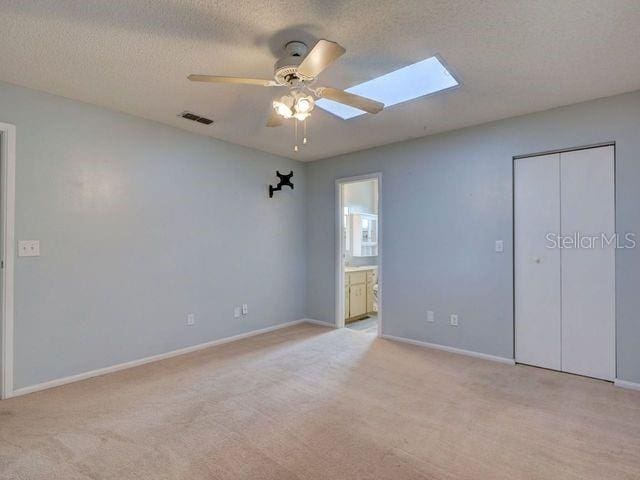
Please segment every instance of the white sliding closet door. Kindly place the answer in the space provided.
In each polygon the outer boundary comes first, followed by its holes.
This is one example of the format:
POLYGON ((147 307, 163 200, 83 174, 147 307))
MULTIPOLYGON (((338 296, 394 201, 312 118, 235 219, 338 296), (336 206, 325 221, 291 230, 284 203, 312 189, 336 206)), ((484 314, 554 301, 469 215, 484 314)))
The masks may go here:
POLYGON ((514 166, 515 183, 514 187, 515 251, 515 344, 516 361, 557 370, 561 370, 561 291, 560 250, 547 248, 547 233, 560 231, 560 154, 516 159, 514 166))
POLYGON ((608 246, 601 241, 603 233, 609 240, 615 232, 614 151, 611 146, 561 153, 561 228, 564 236, 578 234, 598 237, 592 248, 587 248, 592 241, 586 241, 580 248, 562 249, 562 371, 611 380, 615 378, 615 243, 608 246))

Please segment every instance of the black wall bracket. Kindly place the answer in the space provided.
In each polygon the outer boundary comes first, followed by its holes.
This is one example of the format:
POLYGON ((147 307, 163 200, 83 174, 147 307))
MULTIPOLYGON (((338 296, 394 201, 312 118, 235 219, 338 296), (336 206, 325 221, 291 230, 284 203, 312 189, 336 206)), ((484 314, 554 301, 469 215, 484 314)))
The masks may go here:
POLYGON ((276 174, 279 178, 279 182, 277 186, 269 185, 269 197, 272 198, 274 192, 282 190, 283 186, 289 186, 293 190, 294 186, 291 180, 293 175, 293 170, 288 174, 282 174, 278 171, 276 171, 276 174))

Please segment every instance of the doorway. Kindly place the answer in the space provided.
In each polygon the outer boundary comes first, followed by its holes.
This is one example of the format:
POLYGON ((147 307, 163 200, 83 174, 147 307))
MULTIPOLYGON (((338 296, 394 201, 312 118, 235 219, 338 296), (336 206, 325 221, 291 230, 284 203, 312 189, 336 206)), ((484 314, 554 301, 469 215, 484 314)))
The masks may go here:
POLYGON ((381 173, 375 173, 361 176, 340 179, 336 181, 336 316, 335 324, 339 328, 347 327, 359 333, 378 335, 382 335, 382 250, 381 173))

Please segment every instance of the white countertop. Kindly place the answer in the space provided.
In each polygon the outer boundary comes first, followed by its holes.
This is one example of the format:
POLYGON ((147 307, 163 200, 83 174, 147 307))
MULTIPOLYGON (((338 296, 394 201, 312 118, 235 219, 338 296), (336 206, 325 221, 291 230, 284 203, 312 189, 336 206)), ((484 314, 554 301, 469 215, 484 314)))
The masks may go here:
POLYGON ((377 265, 373 265, 371 266, 367 266, 349 267, 345 267, 345 271, 346 273, 351 272, 364 271, 368 270, 377 269, 378 267, 377 265))

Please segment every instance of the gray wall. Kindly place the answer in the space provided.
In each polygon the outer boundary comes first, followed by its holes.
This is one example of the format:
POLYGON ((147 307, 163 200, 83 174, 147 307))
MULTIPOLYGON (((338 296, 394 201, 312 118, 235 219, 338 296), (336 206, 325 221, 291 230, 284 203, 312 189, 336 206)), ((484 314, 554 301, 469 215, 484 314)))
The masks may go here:
MULTIPOLYGON (((382 171, 383 256, 383 303, 384 333, 505 357, 513 358, 512 205, 512 156, 610 141, 616 141, 617 181, 617 231, 622 232, 640 232, 640 91, 608 98, 359 152, 313 163, 307 169, 308 271, 314 273, 307 278, 307 312, 311 318, 333 323, 335 294, 334 255, 334 180, 338 178, 382 171), (460 314, 460 327, 447 326, 449 313, 460 314), (505 240, 505 253, 494 253, 493 248, 496 239, 505 240), (426 310, 435 310, 436 323, 426 323, 426 310)), ((616 282, 618 378, 640 383, 640 249, 618 250, 616 260, 616 282)))
POLYGON ((74 101, 0 83, 0 121, 17 125, 16 239, 40 239, 41 257, 16 259, 15 284, 15 388, 22 387, 305 317, 305 168, 303 164, 74 101), (269 200, 266 186, 275 180, 275 170, 294 170, 295 190, 285 189, 269 200), (234 320, 233 306, 248 302, 249 316, 234 320), (196 326, 186 327, 186 314, 196 313, 196 326))
MULTIPOLYGON (((69 100, 0 83, 0 121, 18 125, 16 239, 41 239, 42 257, 16 259, 15 387, 22 387, 309 316, 323 321, 334 322, 334 179, 378 171, 383 172, 384 258, 384 329, 386 333, 507 357, 513 356, 511 159, 514 155, 616 140, 617 170, 617 231, 640 233, 640 92, 609 98, 391 145, 306 165, 69 100), (274 180, 275 169, 295 170, 296 189, 279 192, 269 201, 265 186, 274 180), (243 319, 233 319, 233 306, 248 302, 251 312, 243 319), (445 316, 453 312, 460 314, 460 327, 448 327, 445 316), (493 253, 493 241, 505 239, 505 253, 493 253), (186 314, 192 312, 198 316, 195 327, 186 327, 186 314), (426 309, 436 311, 436 324, 426 323, 426 309)), ((640 294, 640 250, 617 251, 617 300, 618 378, 640 383, 640 294)))

